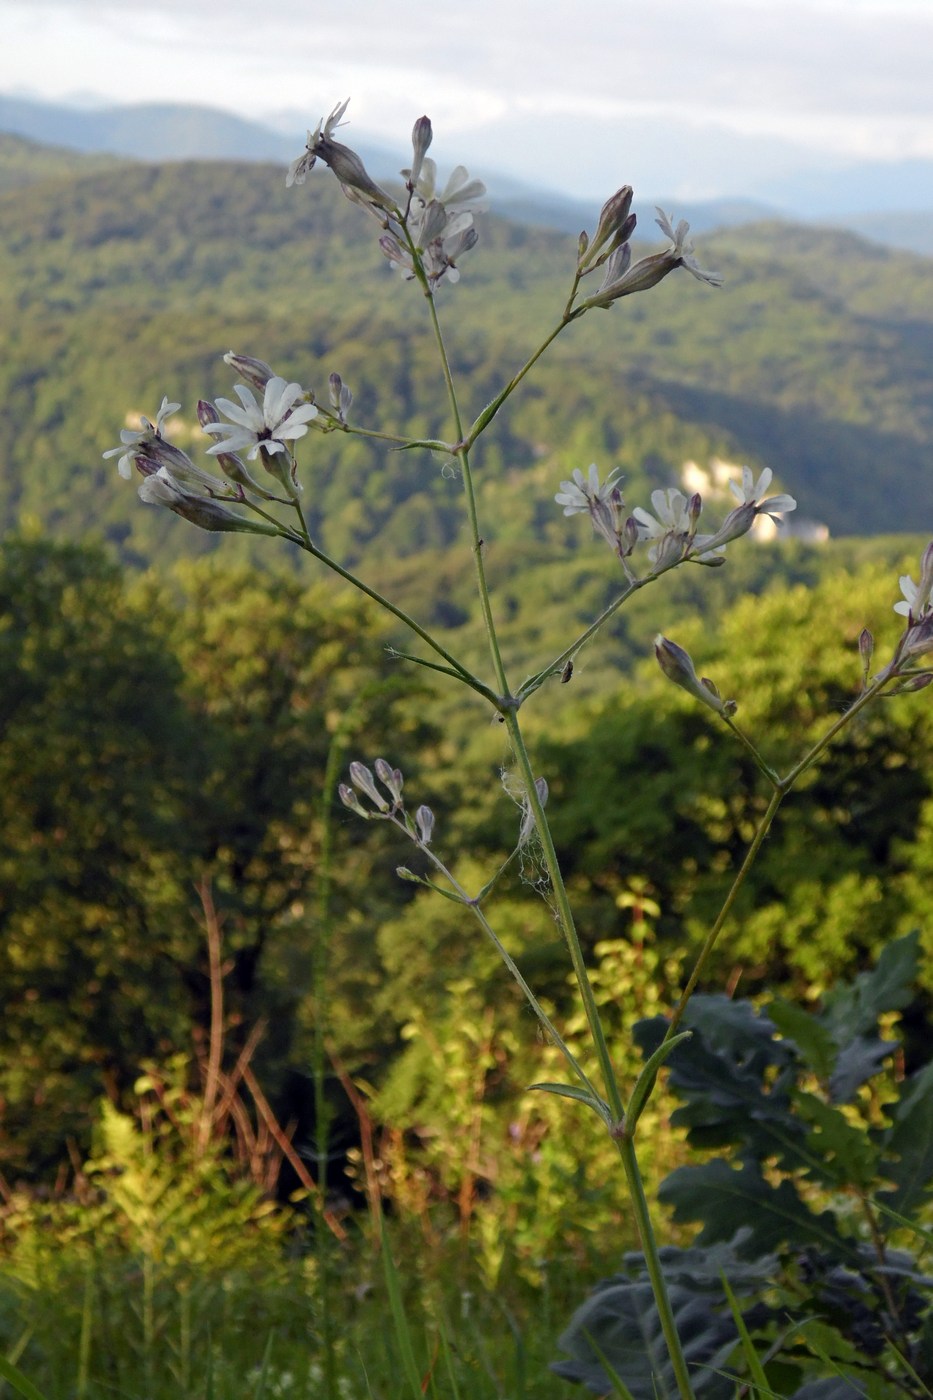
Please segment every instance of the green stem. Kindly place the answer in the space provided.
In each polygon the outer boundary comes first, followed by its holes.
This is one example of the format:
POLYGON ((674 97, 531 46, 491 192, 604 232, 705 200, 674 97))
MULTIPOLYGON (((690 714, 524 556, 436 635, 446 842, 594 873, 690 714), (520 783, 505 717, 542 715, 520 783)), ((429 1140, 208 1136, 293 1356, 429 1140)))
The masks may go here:
POLYGON ((543 1008, 512 957, 501 942, 479 905, 478 899, 471 898, 439 858, 428 847, 420 846, 423 852, 450 883, 463 905, 467 907, 478 921, 508 970, 519 987, 546 1034, 560 1051, 584 1088, 591 1094, 595 1102, 601 1102, 601 1097, 543 1008))
POLYGON ((663 1333, 673 1368, 679 1393, 683 1400, 695 1400, 686 1360, 681 1345, 660 1260, 659 1253, 632 1138, 621 1136, 616 1139, 626 1177, 638 1231, 663 1333))
POLYGON ((481 412, 472 425, 462 444, 468 449, 491 422, 501 407, 548 348, 562 331, 583 312, 579 310, 572 312, 566 311, 561 320, 508 383, 481 412))
POLYGON ((535 783, 535 777, 517 715, 514 711, 508 711, 504 716, 512 745, 525 786, 525 795, 534 816, 538 837, 541 843, 557 909, 559 922, 568 950, 602 1073, 606 1096, 616 1122, 623 1118, 624 1107, 572 912, 552 836, 535 783))
POLYGON ((295 507, 301 520, 303 534, 298 541, 303 549, 404 624, 419 637, 451 667, 462 682, 488 699, 492 698, 492 693, 468 668, 449 652, 424 628, 400 607, 329 556, 312 542, 299 503, 295 502, 295 507))
POLYGON ((808 752, 803 759, 780 780, 781 789, 788 792, 799 777, 811 767, 843 728, 851 722, 857 714, 876 698, 886 684, 895 677, 891 675, 882 675, 874 680, 852 704, 830 727, 825 734, 808 752))
MULTIPOLYGON (((479 595, 497 682, 501 689, 500 710, 508 730, 544 854, 559 917, 602 1074, 611 1115, 617 1124, 623 1123, 624 1107, 549 826, 535 783, 535 777, 518 718, 516 701, 510 694, 501 655, 485 575, 473 484, 469 461, 469 448, 558 333, 581 312, 565 313, 564 318, 513 379, 476 420, 468 436, 464 439, 457 398, 433 297, 427 296, 454 419, 461 442, 460 452, 479 595)), ((652 1286, 682 1400, 693 1400, 687 1367, 674 1321, 633 1145, 618 1144, 636 1213, 652 1286)))
MULTIPOLYGON (((508 686, 498 641, 484 565, 482 540, 480 536, 474 486, 469 458, 468 444, 464 443, 457 454, 460 461, 463 484, 466 498, 477 588, 497 683, 503 703, 509 698, 508 686)), ((463 438, 462 417, 434 297, 429 295, 428 302, 432 324, 458 440, 463 438)))
POLYGON ((670 1022, 665 1037, 666 1041, 676 1033, 693 993, 711 955, 721 931, 750 870, 785 795, 781 788, 777 788, 772 795, 767 809, 760 822, 740 868, 735 877, 724 902, 704 942, 670 1022))
POLYGON ((574 641, 553 661, 532 677, 526 680, 519 689, 519 699, 523 701, 536 691, 548 677, 561 672, 568 661, 574 658, 578 652, 600 629, 633 593, 655 580, 659 575, 653 574, 643 579, 632 581, 574 641))
POLYGON ((668 1027, 665 1040, 676 1034, 688 1004, 708 962, 723 927, 781 804, 799 779, 820 757, 837 736, 881 691, 893 676, 882 675, 866 688, 853 704, 837 719, 796 765, 781 778, 765 763, 754 744, 735 727, 727 716, 723 717, 752 755, 774 789, 767 809, 759 824, 740 868, 735 877, 721 909, 704 942, 668 1027))

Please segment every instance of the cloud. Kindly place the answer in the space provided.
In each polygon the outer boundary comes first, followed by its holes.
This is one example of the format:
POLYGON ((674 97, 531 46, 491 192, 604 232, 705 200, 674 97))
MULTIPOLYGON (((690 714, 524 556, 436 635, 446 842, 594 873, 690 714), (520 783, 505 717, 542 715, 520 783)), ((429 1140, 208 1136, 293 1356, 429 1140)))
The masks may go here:
POLYGON ((258 14, 255 0, 20 0, 5 0, 5 42, 0 60, 0 88, 27 85, 46 98, 94 90, 117 101, 201 101, 257 118, 282 109, 302 110, 308 123, 351 94, 352 134, 387 135, 401 143, 416 115, 428 110, 438 131, 466 152, 495 144, 507 169, 526 162, 537 179, 557 152, 562 163, 579 153, 581 165, 606 164, 636 135, 642 146, 716 139, 716 131, 769 138, 841 158, 933 155, 933 88, 929 80, 929 56, 933 49, 933 6, 926 0, 727 0, 588 0, 581 23, 569 18, 567 5, 546 0, 474 0, 467 6, 433 7, 407 0, 353 0, 339 7, 309 11, 306 0, 282 0, 258 14))

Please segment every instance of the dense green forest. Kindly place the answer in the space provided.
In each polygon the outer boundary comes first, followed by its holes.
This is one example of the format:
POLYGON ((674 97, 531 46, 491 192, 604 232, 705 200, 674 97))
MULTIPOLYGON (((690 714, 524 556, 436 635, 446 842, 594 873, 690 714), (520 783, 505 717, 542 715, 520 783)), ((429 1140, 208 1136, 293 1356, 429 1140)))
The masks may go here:
MULTIPOLYGON (((196 441, 196 397, 231 392, 223 350, 253 353, 321 393, 333 369, 354 389, 354 422, 414 436, 437 436, 440 377, 423 332, 417 300, 388 272, 359 214, 321 181, 290 192, 275 168, 221 164, 125 165, 85 174, 79 161, 72 177, 50 176, 0 196, 0 453, 0 523, 35 519, 57 536, 106 538, 134 562, 176 557, 207 544, 185 541, 158 512, 139 510, 99 457, 130 413, 154 413, 164 393, 182 404, 183 437, 196 441)), ((562 476, 592 460, 624 469, 632 499, 678 480, 686 459, 706 465, 713 456, 765 466, 835 535, 901 531, 933 508, 932 478, 919 468, 933 439, 933 263, 839 234, 765 224, 704 240, 703 256, 726 280, 714 297, 661 285, 644 305, 638 298, 572 326, 502 414, 478 461, 491 538, 543 539, 563 545, 575 537, 547 503, 562 476)), ((573 240, 487 217, 481 249, 461 287, 446 291, 440 303, 467 412, 477 412, 557 320, 570 285, 573 240)), ((326 549, 352 562, 376 541, 381 560, 452 542, 461 534, 458 487, 427 454, 400 454, 332 436, 315 448, 313 524, 326 549)), ((638 236, 653 239, 653 210, 639 210, 638 236)))
MULTIPOLYGON (((527 1317, 565 1308, 543 1331, 545 1348, 589 1284, 638 1242, 605 1126, 555 1095, 527 1091, 565 1069, 465 907, 424 887, 425 858, 391 822, 363 824, 336 796, 352 761, 384 758, 404 772, 406 801, 431 807, 434 846, 468 890, 506 867, 494 897, 496 933, 582 1061, 593 1052, 540 848, 518 836, 528 812, 500 710, 405 657, 407 631, 283 542, 209 534, 140 501, 103 453, 166 396, 181 403, 168 434, 185 450, 203 449, 196 400, 232 392, 224 350, 256 354, 325 397, 332 370, 353 388, 353 423, 410 437, 450 437, 440 371, 423 326, 424 298, 385 270, 366 218, 323 177, 286 193, 281 171, 247 165, 66 162, 10 142, 0 154, 0 788, 0 1247, 10 1279, 0 1291, 0 1355, 34 1357, 57 1394, 89 1395, 86 1360, 120 1310, 142 1276, 140 1385, 155 1397, 160 1306, 179 1329, 173 1377, 193 1387, 193 1316, 245 1344, 255 1289, 257 1328, 336 1364, 325 1296, 366 1296, 384 1207, 406 1243, 410 1287, 500 1311, 518 1338, 527 1317), (55 1369, 57 1318, 84 1370, 55 1369)), ((933 263, 838 234, 771 225, 704 239, 700 261, 724 274, 721 292, 679 276, 567 329, 478 443, 473 466, 491 604, 511 677, 542 672, 620 592, 620 564, 552 499, 563 478, 593 460, 622 470, 629 505, 717 458, 767 467, 831 537, 735 541, 722 568, 674 568, 641 590, 531 698, 522 727, 548 790, 548 818, 619 1075, 634 1081, 651 1036, 631 1029, 669 1012, 769 803, 761 763, 712 714, 662 676, 651 651, 660 630, 689 650, 778 772, 786 770, 863 693, 866 627, 887 656, 904 628, 892 610, 902 574, 916 577, 933 515, 933 263)), ((885 1084, 845 1108, 893 1155, 904 1209, 925 1209, 933 1152, 905 1153, 892 1093, 909 1097, 928 1067, 933 829, 933 720, 926 695, 897 694, 861 712, 803 780, 762 846, 702 980, 712 1018, 736 1034, 740 1067, 776 1083, 791 1053, 760 1008, 772 998, 802 1047, 787 1111, 792 1140, 808 1112, 825 1136, 799 1160, 814 1213, 866 1178, 864 1144, 820 1176, 814 1162, 833 1134, 856 1129, 814 1096, 830 1083, 829 1025, 866 1068, 852 1095, 887 1063, 885 1084)), ((489 674, 458 471, 443 457, 332 432, 299 443, 310 535, 430 627, 479 675, 489 674)), ((467 414, 478 413, 561 316, 577 255, 567 239, 486 217, 461 285, 441 288, 437 301, 467 414)), ((708 1104, 678 1117, 666 1082, 642 1118, 642 1168, 655 1181, 727 1139, 708 1104)), ((693 1239, 682 1197, 676 1222, 651 1198, 674 1248, 693 1239)), ((688 1060, 674 1060, 670 1085, 699 1095, 688 1060)), ((345 1394, 332 1374, 300 1394, 345 1394)))

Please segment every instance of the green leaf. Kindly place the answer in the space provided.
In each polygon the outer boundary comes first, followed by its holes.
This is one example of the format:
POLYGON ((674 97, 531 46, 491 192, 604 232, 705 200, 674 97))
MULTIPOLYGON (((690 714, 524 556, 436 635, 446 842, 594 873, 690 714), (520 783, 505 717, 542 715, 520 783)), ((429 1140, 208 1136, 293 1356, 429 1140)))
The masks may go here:
POLYGON ((653 1089, 658 1071, 679 1045, 692 1038, 692 1032, 686 1031, 662 1042, 645 1064, 634 1086, 625 1115, 626 1126, 633 1131, 653 1089))
POLYGON ((793 1042, 804 1061, 822 1082, 828 1081, 836 1062, 838 1047, 829 1029, 820 1022, 817 1017, 800 1007, 781 998, 777 998, 767 1005, 767 1015, 784 1037, 793 1042))
POLYGON ((908 1217, 929 1197, 933 1183, 933 1061, 908 1080, 896 1105, 888 1110, 893 1119, 892 1125, 881 1136, 884 1157, 883 1174, 896 1183, 896 1190, 879 1193, 878 1203, 908 1217))
POLYGON ((794 1091, 793 1100, 799 1114, 813 1126, 806 1144, 817 1161, 807 1174, 812 1179, 835 1188, 855 1187, 869 1192, 876 1184, 880 1150, 871 1140, 866 1129, 850 1122, 840 1110, 809 1093, 794 1091))
POLYGON ((859 1035, 875 1031, 879 1016, 885 1012, 902 1009, 910 1000, 917 974, 919 933, 915 931, 885 946, 873 971, 860 974, 853 983, 839 987, 827 995, 825 1008, 820 1018, 840 1047, 848 1045, 859 1035))
POLYGON ((738 1224, 748 1228, 747 1249, 749 1255, 770 1253, 785 1244, 794 1247, 807 1243, 816 1243, 837 1257, 858 1258, 849 1242, 840 1234, 834 1216, 827 1210, 818 1215, 810 1211, 790 1181, 783 1180, 776 1187, 764 1179, 757 1164, 745 1161, 738 1170, 722 1160, 715 1160, 699 1166, 678 1168, 663 1182, 659 1193, 661 1201, 672 1206, 676 1221, 702 1221, 704 1225, 697 1242, 702 1245, 732 1238, 738 1224))
POLYGON ((611 1118, 609 1107, 605 1102, 596 1098, 586 1090, 575 1086, 558 1083, 546 1082, 538 1082, 529 1086, 529 1090, 541 1091, 576 1100, 594 1109, 604 1121, 609 1122, 611 1118))
MULTIPOLYGON (((617 1279, 602 1284, 580 1307, 557 1343, 573 1359, 550 1364, 558 1375, 605 1394, 612 1386, 604 1361, 616 1372, 635 1400, 674 1400, 678 1389, 649 1282, 617 1279)), ((723 1365, 735 1346, 736 1334, 732 1320, 716 1311, 708 1298, 677 1284, 669 1289, 670 1301, 687 1364, 691 1367, 695 1393, 705 1400, 727 1400, 733 1393, 732 1382, 710 1369, 723 1365)))
MULTIPOLYGON (((792 1170, 810 1163, 804 1151, 805 1129, 794 1117, 782 1077, 765 1085, 765 1072, 789 1062, 791 1051, 773 1038, 773 1024, 746 1004, 740 1011, 724 997, 700 997, 687 1015, 695 1034, 689 1047, 679 1045, 668 1060, 670 1086, 686 1103, 673 1114, 672 1122, 688 1126, 691 1144, 706 1147, 738 1144, 743 1152, 760 1159, 775 1158, 783 1169, 792 1170)), ((633 1035, 644 1052, 653 1050, 662 1037, 667 1022, 661 1017, 637 1024, 633 1035)))
POLYGON ((22 1372, 9 1361, 0 1356, 0 1375, 25 1400, 46 1400, 42 1393, 28 1379, 22 1372))
POLYGON ((725 1274, 722 1274, 722 1283, 729 1305, 731 1315, 741 1342, 741 1349, 748 1368, 749 1375, 756 1391, 760 1394, 771 1396, 772 1392, 757 1350, 752 1340, 734 1293, 725 1274))
POLYGON ((899 1048, 897 1043, 864 1037, 858 1037, 843 1048, 840 1052, 829 1083, 830 1095, 834 1102, 848 1102, 853 1099, 859 1087, 880 1072, 884 1060, 889 1057, 899 1048))

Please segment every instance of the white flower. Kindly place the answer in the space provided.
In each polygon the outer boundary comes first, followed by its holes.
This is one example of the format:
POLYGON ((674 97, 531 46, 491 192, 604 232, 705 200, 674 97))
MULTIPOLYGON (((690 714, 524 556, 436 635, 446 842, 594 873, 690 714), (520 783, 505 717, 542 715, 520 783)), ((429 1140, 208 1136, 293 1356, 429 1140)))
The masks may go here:
POLYGON ((318 147, 322 137, 327 140, 331 139, 334 131, 341 123, 341 119, 349 103, 348 99, 334 108, 327 119, 320 120, 314 132, 308 131, 305 151, 290 165, 286 179, 286 187, 303 184, 308 173, 313 169, 319 153, 318 147))
POLYGON ((921 562, 920 584, 914 584, 911 576, 905 575, 898 579, 904 600, 894 604, 894 611, 911 619, 915 622, 930 613, 933 608, 933 541, 925 549, 921 562))
POLYGON ((661 208, 656 207, 657 223, 666 236, 670 238, 674 246, 666 255, 673 258, 696 278, 713 286, 720 286, 723 280, 720 274, 701 270, 694 257, 694 245, 687 237, 689 226, 687 220, 680 220, 675 230, 672 226, 670 218, 661 208))
POLYGON ((134 461, 137 455, 147 455, 147 449, 151 449, 155 440, 164 438, 163 429, 166 418, 180 408, 180 404, 168 401, 164 396, 154 424, 145 417, 141 417, 142 428, 137 431, 126 429, 121 430, 121 445, 102 454, 105 459, 119 455, 118 472, 125 479, 131 479, 134 461))
POLYGON ((564 515, 569 516, 576 513, 590 512, 594 504, 598 502, 607 503, 622 476, 618 469, 612 471, 606 481, 600 485, 598 469, 595 463, 591 463, 585 477, 581 468, 575 468, 572 474, 572 479, 561 482, 561 491, 555 495, 555 501, 564 507, 564 515))
POLYGON ((307 431, 307 423, 318 415, 317 407, 310 403, 294 404, 306 393, 299 384, 287 382, 279 376, 275 376, 266 383, 261 407, 247 385, 236 385, 235 390, 240 400, 239 405, 223 398, 216 400, 216 406, 231 422, 204 424, 204 431, 218 436, 225 435, 208 450, 209 454, 234 454, 246 451, 247 459, 255 459, 261 449, 270 454, 290 452, 285 443, 301 438, 307 431))
MULTIPOLYGON (((471 179, 463 166, 456 167, 441 192, 437 193, 437 166, 432 159, 425 157, 421 162, 420 173, 413 185, 409 206, 404 222, 412 242, 419 251, 426 276, 432 289, 444 278, 453 283, 459 280, 458 259, 476 244, 478 236, 474 226, 474 213, 485 207, 478 202, 486 193, 484 185, 479 180, 471 179)), ((393 269, 398 269, 407 281, 415 276, 413 261, 397 230, 391 228, 380 239, 380 247, 393 269)))
POLYGON ((652 491, 651 500, 657 516, 653 516, 642 507, 634 507, 633 514, 639 528, 640 539, 660 539, 670 534, 688 534, 693 524, 690 500, 677 488, 652 491))
POLYGON ((772 516, 796 510, 796 500, 789 495, 783 494, 764 500, 763 498, 772 480, 773 474, 770 468, 763 468, 756 483, 751 469, 747 466, 742 467, 742 484, 730 481, 729 488, 738 501, 740 505, 753 504, 756 509, 756 514, 765 514, 772 516))
POLYGON ((693 244, 687 238, 689 224, 682 219, 674 230, 666 213, 659 209, 657 223, 672 242, 672 247, 660 253, 647 256, 632 265, 630 261, 630 246, 626 241, 614 250, 607 263, 603 282, 598 292, 580 305, 584 310, 592 307, 607 308, 621 297, 650 289, 676 269, 683 267, 698 279, 716 287, 722 285, 721 275, 700 269, 693 255, 693 244))

